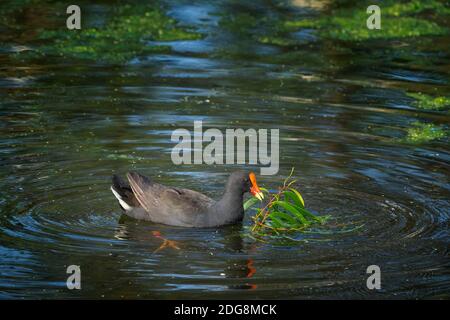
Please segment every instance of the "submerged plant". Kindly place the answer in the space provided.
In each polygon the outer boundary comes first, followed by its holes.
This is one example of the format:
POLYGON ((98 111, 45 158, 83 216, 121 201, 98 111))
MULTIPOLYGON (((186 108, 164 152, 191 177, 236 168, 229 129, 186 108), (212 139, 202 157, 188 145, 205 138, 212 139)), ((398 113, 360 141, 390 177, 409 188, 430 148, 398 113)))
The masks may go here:
MULTIPOLYGON (((282 236, 291 234, 294 232, 300 232, 313 225, 324 223, 330 216, 316 216, 305 208, 305 203, 303 198, 299 191, 291 186, 297 181, 292 179, 293 170, 292 168, 290 175, 284 180, 283 184, 276 193, 270 193, 266 188, 261 188, 269 200, 262 208, 256 208, 256 215, 252 216, 253 222, 251 229, 251 233, 257 237, 272 236, 270 235, 282 236)), ((244 211, 258 203, 258 199, 251 198, 244 203, 244 211)))
POLYGON ((428 110, 442 110, 450 107, 450 98, 445 96, 433 97, 432 96, 421 93, 407 93, 408 96, 415 99, 414 105, 419 108, 421 109, 428 110))
POLYGON ((54 30, 40 30, 39 38, 48 42, 37 48, 36 52, 43 55, 52 55, 114 63, 124 63, 135 57, 153 53, 157 53, 170 51, 170 47, 160 44, 153 44, 148 41, 156 41, 193 40, 201 38, 201 34, 176 26, 176 21, 170 18, 161 10, 150 5, 139 5, 135 6, 125 5, 113 9, 114 17, 103 26, 87 28, 70 32, 62 29, 54 30))
POLYGON ((409 143, 423 143, 428 142, 434 140, 443 138, 447 136, 447 132, 442 126, 438 126, 431 123, 414 122, 412 127, 407 130, 407 135, 405 141, 409 143))
POLYGON ((418 15, 425 11, 431 11, 441 15, 446 15, 450 14, 450 8, 445 6, 440 2, 435 0, 431 0, 427 2, 419 1, 412 1, 409 3, 397 3, 397 1, 386 1, 382 8, 382 26, 380 30, 370 30, 366 27, 366 21, 368 16, 364 9, 364 6, 356 8, 336 8, 332 10, 331 14, 314 19, 309 19, 286 21, 283 26, 288 30, 296 30, 302 28, 306 28, 317 29, 322 37, 347 41, 362 41, 374 39, 390 39, 425 36, 440 35, 445 35, 449 33, 448 28, 441 26, 418 15))

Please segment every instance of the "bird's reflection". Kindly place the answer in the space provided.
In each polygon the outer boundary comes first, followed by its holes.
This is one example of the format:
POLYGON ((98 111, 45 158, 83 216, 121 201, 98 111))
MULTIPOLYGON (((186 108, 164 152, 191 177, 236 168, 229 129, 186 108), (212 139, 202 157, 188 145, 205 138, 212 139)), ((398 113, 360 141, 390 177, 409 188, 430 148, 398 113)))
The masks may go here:
MULTIPOLYGON (((233 280, 232 283, 225 286, 230 289, 241 289, 252 290, 257 288, 257 284, 252 279, 257 272, 257 266, 253 258, 249 256, 256 248, 255 244, 245 242, 242 234, 243 224, 238 224, 227 226, 217 229, 198 229, 174 228, 151 223, 144 224, 124 215, 119 220, 114 235, 115 239, 123 240, 145 242, 155 246, 152 253, 163 255, 172 251, 179 251, 182 253, 192 247, 192 241, 175 240, 171 237, 175 234, 179 235, 185 232, 191 233, 196 230, 203 235, 209 231, 218 235, 224 251, 230 253, 224 261, 225 263, 224 269, 221 273, 227 279, 233 280)), ((206 244, 202 242, 202 245, 206 244)))
MULTIPOLYGON (((226 278, 233 279, 242 279, 243 283, 239 284, 229 285, 228 289, 256 289, 257 285, 249 280, 254 276, 257 271, 253 259, 249 257, 244 257, 237 260, 227 261, 227 267, 224 273, 226 278)), ((235 253, 242 253, 244 254, 250 250, 251 252, 253 247, 247 248, 242 235, 242 224, 235 224, 237 225, 228 226, 220 229, 220 234, 222 235, 224 244, 224 249, 228 251, 232 251, 235 253)))
POLYGON ((178 250, 180 250, 180 247, 178 246, 178 242, 174 241, 175 240, 170 240, 162 236, 161 232, 159 231, 152 231, 153 236, 157 238, 162 240, 162 244, 152 253, 156 253, 166 248, 172 248, 178 250))
POLYGON ((120 223, 119 223, 115 229, 114 234, 114 238, 118 239, 119 240, 128 240, 129 238, 129 234, 128 229, 126 224, 120 223))

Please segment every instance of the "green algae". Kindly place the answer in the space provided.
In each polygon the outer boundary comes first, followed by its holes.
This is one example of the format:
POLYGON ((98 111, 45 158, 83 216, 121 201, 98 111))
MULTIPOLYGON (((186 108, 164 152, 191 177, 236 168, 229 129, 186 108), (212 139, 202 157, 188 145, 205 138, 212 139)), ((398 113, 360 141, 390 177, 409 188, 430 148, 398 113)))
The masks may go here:
POLYGON ((407 134, 403 141, 408 143, 419 144, 429 142, 435 140, 444 138, 448 135, 448 131, 442 126, 435 125, 431 123, 414 122, 411 127, 407 129, 407 134))
POLYGON ((159 41, 192 40, 202 38, 201 34, 180 28, 176 26, 176 21, 168 17, 159 9, 149 6, 135 6, 125 5, 114 10, 114 18, 101 27, 95 27, 78 30, 41 30, 38 37, 47 43, 37 48, 37 54, 61 56, 68 58, 84 59, 114 63, 123 63, 133 58, 147 54, 170 51, 170 47, 163 45, 149 44, 148 41, 159 41))
POLYGON ((430 36, 445 35, 449 33, 448 29, 439 25, 434 22, 412 16, 430 10, 438 14, 450 14, 450 8, 445 7, 442 3, 433 0, 426 3, 417 1, 413 1, 407 4, 390 1, 384 2, 381 6, 381 30, 371 30, 366 27, 366 21, 369 16, 366 12, 366 6, 362 6, 358 8, 351 8, 335 9, 326 16, 321 16, 314 20, 310 19, 287 21, 284 24, 285 29, 293 31, 302 28, 308 28, 317 29, 321 37, 347 41, 362 41, 374 39, 393 39, 411 37, 430 36))
POLYGON ((450 99, 449 97, 441 96, 435 97, 421 93, 407 93, 407 97, 408 96, 415 99, 414 106, 421 109, 426 110, 443 110, 449 108, 450 108, 450 99))

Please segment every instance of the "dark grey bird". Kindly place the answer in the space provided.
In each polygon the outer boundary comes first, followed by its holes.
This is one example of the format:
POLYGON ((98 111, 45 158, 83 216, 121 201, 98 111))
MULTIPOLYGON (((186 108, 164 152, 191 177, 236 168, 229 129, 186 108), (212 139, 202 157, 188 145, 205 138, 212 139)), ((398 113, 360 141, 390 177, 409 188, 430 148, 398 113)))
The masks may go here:
POLYGON ((242 220, 244 214, 243 203, 244 193, 249 192, 260 200, 264 197, 256 182, 255 174, 239 171, 231 174, 226 183, 222 197, 216 201, 196 191, 182 188, 166 186, 155 182, 148 178, 136 172, 131 172, 127 174, 128 183, 116 175, 113 176, 112 192, 118 200, 120 205, 127 215, 136 219, 145 220, 168 225, 187 227, 214 227, 233 223, 242 220))

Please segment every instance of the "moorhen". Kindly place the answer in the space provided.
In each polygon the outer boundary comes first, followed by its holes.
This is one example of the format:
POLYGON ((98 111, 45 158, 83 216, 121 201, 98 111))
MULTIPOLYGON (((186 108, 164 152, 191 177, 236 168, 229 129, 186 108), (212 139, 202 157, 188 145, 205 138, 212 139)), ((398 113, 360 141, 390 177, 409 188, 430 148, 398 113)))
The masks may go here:
POLYGON ((242 220, 244 214, 243 203, 243 194, 249 192, 260 200, 264 197, 256 182, 255 174, 238 171, 231 174, 225 186, 222 198, 216 201, 198 192, 192 190, 166 186, 155 182, 148 178, 136 172, 129 172, 127 176, 129 184, 116 175, 113 176, 112 191, 126 215, 138 219, 169 225, 187 227, 214 227, 233 223, 242 220))

